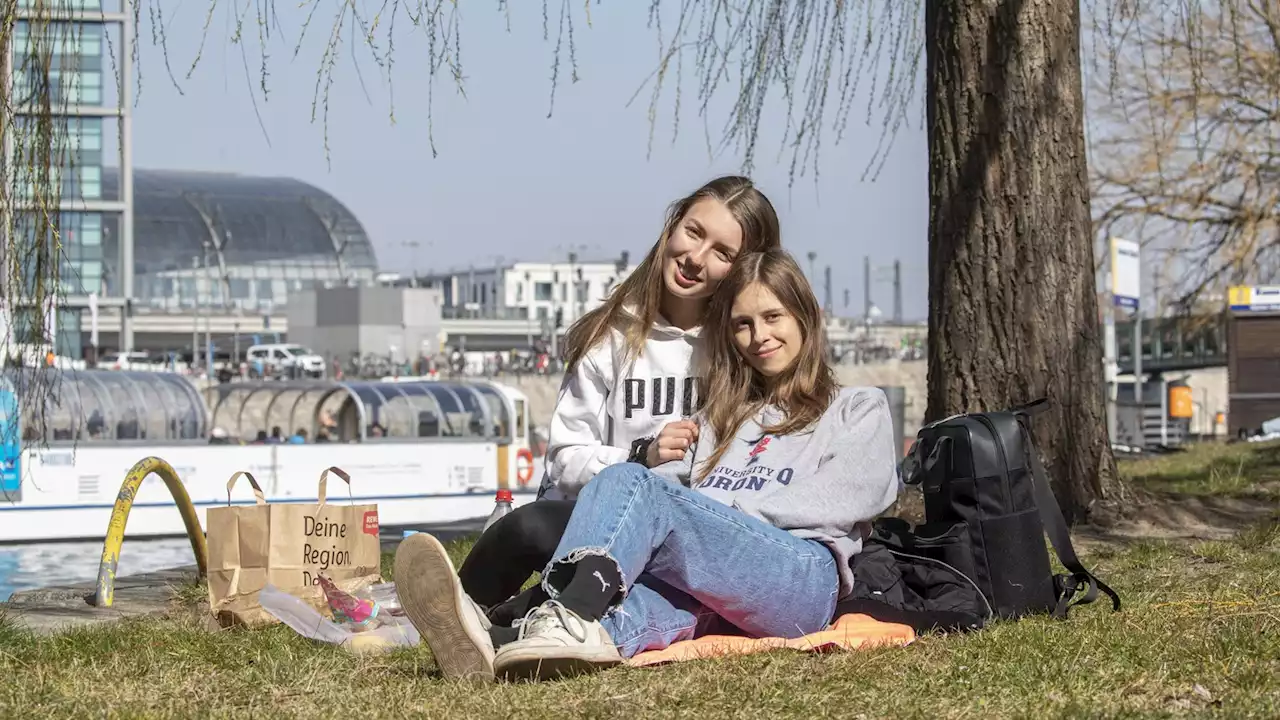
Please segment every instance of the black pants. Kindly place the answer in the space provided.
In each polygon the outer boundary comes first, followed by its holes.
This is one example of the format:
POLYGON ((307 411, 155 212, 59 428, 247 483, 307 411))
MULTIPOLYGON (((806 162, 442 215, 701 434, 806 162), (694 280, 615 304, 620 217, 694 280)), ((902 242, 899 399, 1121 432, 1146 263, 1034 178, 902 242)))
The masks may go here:
POLYGON ((501 519, 480 537, 459 570, 459 577, 464 589, 473 600, 487 610, 490 621, 496 625, 509 626, 549 598, 539 585, 521 592, 521 588, 532 574, 543 571, 550 561, 568 524, 574 505, 573 501, 540 500, 521 506, 501 519))

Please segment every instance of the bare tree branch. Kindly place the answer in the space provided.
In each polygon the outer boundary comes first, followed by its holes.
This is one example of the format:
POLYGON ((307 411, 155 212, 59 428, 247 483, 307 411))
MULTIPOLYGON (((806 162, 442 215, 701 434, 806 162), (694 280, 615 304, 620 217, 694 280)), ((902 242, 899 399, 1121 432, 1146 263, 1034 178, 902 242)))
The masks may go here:
POLYGON ((1096 131, 1092 144, 1093 205, 1100 236, 1137 233, 1156 253, 1166 255, 1177 269, 1169 288, 1177 304, 1188 307, 1203 291, 1221 292, 1226 284, 1276 282, 1280 268, 1280 7, 1270 0, 1238 0, 1174 16, 1160 15, 1154 7, 1141 17, 1141 40, 1116 50, 1106 76, 1095 76, 1090 87, 1096 131))

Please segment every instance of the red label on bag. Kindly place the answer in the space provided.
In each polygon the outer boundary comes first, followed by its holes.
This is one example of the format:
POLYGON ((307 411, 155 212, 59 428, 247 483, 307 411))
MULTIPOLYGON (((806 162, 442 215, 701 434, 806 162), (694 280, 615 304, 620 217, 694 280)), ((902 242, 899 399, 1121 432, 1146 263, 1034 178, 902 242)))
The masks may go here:
POLYGON ((377 510, 364 512, 363 523, 363 532, 375 536, 379 535, 379 521, 377 510))

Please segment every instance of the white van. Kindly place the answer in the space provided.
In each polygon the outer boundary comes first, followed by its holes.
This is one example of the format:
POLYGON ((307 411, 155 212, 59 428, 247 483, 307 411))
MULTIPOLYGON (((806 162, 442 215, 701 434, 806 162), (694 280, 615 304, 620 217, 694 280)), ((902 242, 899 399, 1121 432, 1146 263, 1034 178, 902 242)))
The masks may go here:
POLYGON ((323 358, 309 349, 301 345, 284 343, 251 346, 246 352, 245 358, 251 372, 255 370, 258 363, 262 364, 263 373, 267 375, 280 375, 288 377, 323 377, 325 373, 325 363, 323 358))

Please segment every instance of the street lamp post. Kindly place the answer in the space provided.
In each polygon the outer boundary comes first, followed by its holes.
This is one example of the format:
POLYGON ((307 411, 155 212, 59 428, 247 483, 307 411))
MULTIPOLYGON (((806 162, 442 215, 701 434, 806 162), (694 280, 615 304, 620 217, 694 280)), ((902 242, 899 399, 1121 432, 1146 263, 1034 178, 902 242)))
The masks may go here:
POLYGON ((191 287, 193 291, 192 295, 193 311, 192 344, 191 346, 192 354, 190 368, 193 374, 200 358, 199 347, 199 329, 202 312, 202 306, 199 299, 197 270, 200 264, 200 257, 192 257, 191 287))
POLYGON ((864 256, 864 316, 869 324, 872 305, 872 286, 876 283, 892 283, 894 292, 893 305, 893 323, 902 324, 901 265, 900 261, 895 260, 892 266, 875 266, 876 278, 872 276, 873 267, 869 256, 864 256), (892 277, 887 277, 886 273, 892 271, 892 277))
POLYGON ((211 332, 211 321, 214 278, 209 263, 208 244, 203 247, 204 275, 208 285, 207 291, 204 295, 204 300, 206 304, 205 321, 205 341, 206 377, 212 378, 214 374, 213 369, 213 350, 211 332))
POLYGON ((523 291, 526 302, 525 315, 526 313, 526 333, 527 347, 532 350, 533 344, 533 319, 534 315, 533 308, 534 304, 533 289, 530 282, 531 278, 531 273, 527 271, 524 274, 524 283, 525 287, 523 291))
POLYGON ((577 278, 575 268, 577 264, 578 257, 577 253, 572 251, 568 253, 569 275, 567 286, 571 289, 569 298, 567 298, 569 308, 576 314, 573 318, 568 319, 569 323, 576 319, 577 288, 577 278))

